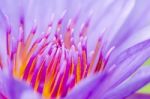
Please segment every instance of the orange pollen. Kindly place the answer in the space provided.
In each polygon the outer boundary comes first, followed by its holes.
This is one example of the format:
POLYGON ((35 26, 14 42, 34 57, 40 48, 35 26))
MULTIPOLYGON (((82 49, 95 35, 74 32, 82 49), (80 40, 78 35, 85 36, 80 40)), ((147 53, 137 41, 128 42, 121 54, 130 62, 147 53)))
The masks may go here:
MULTIPOLYGON (((25 30, 24 20, 22 17, 20 21, 19 36, 17 39, 16 43, 12 43, 14 42, 12 38, 13 38, 11 30, 11 26, 7 29, 6 38, 7 50, 8 58, 12 67, 12 71, 11 71, 14 77, 21 80, 25 80, 28 84, 32 86, 35 91, 41 93, 44 98, 44 99, 48 99, 52 97, 58 97, 56 98, 64 97, 70 92, 73 87, 83 79, 90 75, 91 73, 95 73, 103 71, 107 62, 105 61, 109 58, 108 57, 104 58, 102 51, 103 46, 101 36, 99 40, 98 40, 90 60, 88 59, 89 57, 87 50, 87 35, 90 25, 90 18, 87 18, 87 19, 81 27, 81 29, 78 34, 78 38, 75 39, 74 35, 75 31, 74 30, 78 21, 78 16, 76 16, 68 21, 68 24, 65 30, 63 26, 63 21, 66 14, 67 13, 63 13, 62 17, 58 21, 57 25, 55 29, 54 33, 53 33, 52 28, 54 31, 53 23, 54 17, 52 17, 47 29, 44 34, 38 34, 37 31, 37 27, 35 23, 35 25, 31 30, 28 36, 26 38, 24 34, 25 30), (54 35, 53 39, 51 39, 50 34, 55 34, 54 35)), ((0 67, 2 68, 3 64, 2 63, 2 57, 0 54, 0 67)), ((107 56, 109 56, 110 52, 109 53, 107 56)))

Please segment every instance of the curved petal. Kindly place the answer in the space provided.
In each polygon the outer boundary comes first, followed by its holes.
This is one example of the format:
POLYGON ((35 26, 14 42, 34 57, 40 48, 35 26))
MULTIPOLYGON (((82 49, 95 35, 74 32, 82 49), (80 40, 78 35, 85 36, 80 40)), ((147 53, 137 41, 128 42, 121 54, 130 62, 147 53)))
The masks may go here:
MULTIPOLYGON (((30 93, 32 92, 33 93, 32 87, 31 89, 25 82, 12 78, 10 74, 9 76, 5 74, 1 71, 0 72, 0 97, 3 96, 4 96, 9 99, 21 99, 22 95, 25 96, 26 94, 26 92, 30 92, 30 93)), ((39 98, 34 98, 37 99, 39 98)))
POLYGON ((138 53, 131 55, 130 54, 128 58, 118 64, 116 64, 116 67, 114 71, 112 71, 111 78, 110 76, 109 83, 114 86, 119 84, 120 83, 124 80, 126 79, 140 67, 150 56, 150 55, 146 54, 150 52, 150 48, 147 49, 145 49, 140 52, 136 52, 138 53))
POLYGON ((128 18, 124 24, 119 30, 117 33, 117 34, 114 38, 114 40, 110 43, 113 45, 119 46, 122 43, 119 43, 125 41, 128 37, 135 33, 142 28, 149 24, 150 22, 149 18, 150 16, 149 8, 150 2, 149 0, 145 0, 141 1, 142 0, 136 0, 135 5, 135 6, 132 11, 128 18))
POLYGON ((117 55, 115 54, 117 53, 112 53, 109 59, 109 62, 106 67, 109 68, 109 66, 111 66, 113 64, 118 64, 122 62, 130 56, 136 54, 138 52, 139 52, 144 49, 148 48, 150 45, 150 39, 146 40, 135 45, 127 49, 121 53, 117 55))
POLYGON ((133 55, 130 56, 121 63, 119 64, 113 65, 115 66, 111 68, 113 68, 112 71, 110 67, 110 71, 108 72, 110 72, 109 77, 105 78, 106 79, 102 82, 101 86, 97 87, 96 91, 98 91, 93 94, 93 97, 97 97, 97 95, 99 95, 98 97, 110 89, 117 86, 118 85, 128 78, 130 76, 143 64, 150 56, 149 54, 146 54, 150 52, 150 48, 148 48, 143 50, 139 52, 138 52, 133 55), (101 87, 102 86, 104 87, 101 87), (99 93, 100 92, 102 93, 99 93))
POLYGON ((105 78, 106 74, 102 73, 94 75, 92 75, 84 80, 82 80, 79 84, 75 86, 75 88, 71 90, 71 93, 70 91, 65 99, 86 99, 90 96, 93 91, 97 86, 98 85, 99 85, 101 81, 105 78))
POLYGON ((112 59, 119 55, 119 54, 123 52, 127 49, 133 46, 138 44, 139 43, 143 42, 149 39, 150 37, 150 32, 149 34, 150 29, 150 25, 146 26, 135 33, 132 34, 134 35, 129 36, 127 40, 122 44, 118 47, 116 47, 116 51, 115 49, 113 53, 111 54, 113 54, 112 57, 113 55, 112 59))
POLYGON ((134 7, 135 0, 111 0, 105 5, 105 9, 101 10, 103 11, 99 10, 102 8, 98 8, 98 7, 102 7, 98 5, 100 4, 98 2, 97 5, 97 9, 95 12, 95 8, 93 12, 94 12, 95 16, 93 14, 93 19, 92 28, 89 34, 89 39, 90 37, 89 43, 90 45, 88 46, 92 46, 94 41, 95 43, 96 41, 103 31, 105 32, 104 37, 104 41, 107 42, 105 45, 106 48, 109 43, 110 43, 112 39, 115 35, 115 34, 120 28, 126 20, 128 16, 131 12, 133 7, 134 7), (107 29, 106 30, 106 31, 103 30, 107 29), (100 14, 97 14, 98 13, 100 14))
POLYGON ((12 78, 10 78, 7 82, 7 89, 9 96, 10 99, 15 98, 16 99, 20 99, 22 94, 23 94, 24 91, 29 90, 30 90, 30 87, 28 86, 23 82, 16 80, 15 80, 12 78))
POLYGON ((143 67, 139 69, 135 75, 126 81, 115 88, 111 90, 108 91, 104 96, 104 98, 109 99, 110 96, 111 98, 112 99, 121 99, 129 96, 134 93, 139 89, 142 88, 142 87, 150 82, 150 68, 148 67, 143 67))

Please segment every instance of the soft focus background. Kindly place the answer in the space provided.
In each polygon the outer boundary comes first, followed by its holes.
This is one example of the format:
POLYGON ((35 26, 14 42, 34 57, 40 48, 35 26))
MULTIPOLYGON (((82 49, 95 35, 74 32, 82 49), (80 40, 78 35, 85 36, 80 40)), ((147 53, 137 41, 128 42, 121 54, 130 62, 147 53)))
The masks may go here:
MULTIPOLYGON (((138 91, 141 93, 149 93, 150 95, 150 84, 149 84, 140 90, 138 91)), ((150 66, 150 59, 146 62, 145 62, 144 66, 150 66)))

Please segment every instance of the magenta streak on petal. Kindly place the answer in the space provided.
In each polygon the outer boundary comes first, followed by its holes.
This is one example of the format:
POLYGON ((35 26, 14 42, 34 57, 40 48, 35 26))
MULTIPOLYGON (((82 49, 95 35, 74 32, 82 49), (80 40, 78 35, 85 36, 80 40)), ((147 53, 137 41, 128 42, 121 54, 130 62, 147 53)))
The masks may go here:
MULTIPOLYGON (((67 85, 66 85, 69 77, 69 73, 70 65, 70 60, 67 61, 66 71, 63 83, 62 86, 63 84, 62 88, 63 90, 62 97, 66 96, 67 92, 68 88, 67 90, 67 85)), ((68 58, 69 60, 69 57, 68 58)))
POLYGON ((136 93, 132 95, 127 98, 128 99, 150 99, 150 95, 149 94, 141 93, 136 93))
POLYGON ((41 93, 43 92, 43 87, 46 75, 46 69, 45 62, 41 70, 40 81, 40 83, 37 90, 40 94, 41 93))
POLYGON ((5 95, 0 92, 0 99, 8 99, 5 95))
POLYGON ((23 77, 24 81, 25 79, 26 81, 29 74, 29 71, 34 59, 35 59, 35 56, 32 56, 29 61, 25 70, 25 72, 23 77))
POLYGON ((55 72, 57 76, 56 76, 53 84, 57 87, 54 88, 54 90, 51 96, 54 97, 56 96, 58 88, 58 83, 61 83, 58 81, 62 80, 60 79, 61 77, 62 79, 63 75, 62 76, 59 75, 59 71, 58 70, 62 67, 59 67, 61 64, 59 64, 60 62, 60 60, 62 56, 61 52, 59 52, 59 54, 57 58, 55 59, 58 59, 57 62, 56 66, 57 66, 59 66, 57 67, 56 68, 55 71, 55 72), (60 76, 60 78, 59 77, 60 76))
POLYGON ((39 62, 38 60, 35 68, 33 72, 33 76, 31 82, 31 86, 33 86, 34 88, 36 79, 41 63, 42 65, 43 60, 44 60, 42 56, 38 56, 38 58, 39 62))
POLYGON ((24 43, 25 36, 25 32, 24 34, 25 30, 24 32, 25 25, 24 22, 24 18, 23 15, 20 19, 20 27, 19 28, 21 37, 20 38, 24 43))
POLYGON ((7 48, 7 53, 9 57, 11 53, 10 52, 10 42, 11 38, 10 40, 11 31, 11 27, 8 27, 6 32, 6 36, 7 48))

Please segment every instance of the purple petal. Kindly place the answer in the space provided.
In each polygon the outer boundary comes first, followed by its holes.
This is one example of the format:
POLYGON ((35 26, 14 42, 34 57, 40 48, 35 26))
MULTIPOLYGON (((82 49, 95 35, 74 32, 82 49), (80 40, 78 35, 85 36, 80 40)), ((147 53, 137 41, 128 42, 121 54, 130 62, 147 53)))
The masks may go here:
POLYGON ((98 85, 99 85, 101 81, 102 83, 103 77, 104 79, 106 75, 103 73, 99 73, 101 74, 92 75, 89 77, 83 80, 77 85, 76 86, 75 88, 71 90, 71 93, 70 91, 65 99, 86 99, 90 96, 93 91, 97 86, 98 85))
POLYGON ((137 71, 137 73, 135 75, 128 80, 121 84, 115 88, 108 91, 104 96, 104 98, 109 99, 110 96, 111 98, 112 99, 121 99, 127 97, 132 94, 136 92, 138 89, 142 88, 142 87, 150 82, 150 68, 148 67, 142 67, 142 69, 141 67, 139 71, 137 71))
POLYGON ((0 98, 2 98, 2 99, 4 98, 5 99, 4 97, 8 98, 7 94, 8 95, 8 92, 7 92, 7 84, 6 83, 7 83, 6 80, 5 76, 2 74, 2 71, 0 70, 0 98), (2 97, 3 97, 3 98, 2 97))
POLYGON ((41 99, 40 95, 33 91, 24 91, 21 97, 21 99, 41 99))
MULTIPOLYGON (((24 96, 27 94, 25 93, 29 91, 33 93, 33 89, 29 87, 30 86, 25 83, 25 82, 12 78, 12 77, 10 74, 9 76, 5 74, 1 71, 0 72, 0 85, 1 83, 0 87, 0 91, 1 95, 0 96, 4 95, 6 97, 10 99, 21 99, 22 95, 24 96)), ((35 99, 37 99, 36 97, 35 99)))
POLYGON ((138 44, 139 43, 149 40, 150 36, 149 30, 150 32, 150 26, 147 26, 143 28, 139 31, 135 33, 131 36, 129 36, 127 40, 122 44, 118 47, 117 46, 115 51, 114 49, 114 52, 112 54, 113 57, 110 57, 113 59, 119 55, 121 53, 127 49, 133 46, 138 44))
POLYGON ((140 93, 136 93, 132 95, 127 98, 128 99, 150 99, 150 94, 144 94, 140 93))
POLYGON ((21 98, 22 93, 26 90, 30 90, 30 87, 25 84, 25 82, 23 82, 16 80, 12 78, 11 78, 9 79, 8 80, 7 85, 7 89, 9 94, 9 98, 12 99, 12 98, 19 99, 21 98))
POLYGON ((99 2, 100 3, 95 4, 95 7, 93 7, 95 16, 93 16, 93 19, 92 28, 89 34, 89 38, 91 38, 88 43, 89 44, 91 44, 88 46, 93 46, 93 42, 97 42, 96 41, 100 35, 104 30, 105 29, 106 29, 104 38, 106 42, 108 43, 104 45, 106 46, 104 47, 107 47, 107 44, 108 44, 111 42, 112 38, 115 38, 116 40, 116 37, 114 37, 117 32, 124 23, 126 20, 128 16, 131 12, 133 7, 134 7, 134 4, 135 0, 104 0, 105 3, 101 5, 100 5, 103 0, 99 2), (102 10, 101 8, 102 5, 102 10))
POLYGON ((149 10, 150 1, 148 0, 140 1, 142 0, 136 0, 135 5, 131 13, 126 21, 117 33, 117 34, 114 39, 111 43, 111 45, 115 45, 118 46, 122 44, 119 42, 124 42, 128 37, 135 33, 137 33, 137 31, 141 29, 147 25, 148 25, 150 21, 150 17, 149 10))
POLYGON ((117 53, 112 53, 110 58, 109 61, 109 62, 106 67, 109 68, 110 65, 111 67, 111 64, 118 64, 122 62, 130 56, 140 51, 149 47, 150 45, 150 39, 146 40, 135 45, 127 49, 121 53, 117 55, 114 55, 117 53))
POLYGON ((149 54, 146 54, 150 52, 150 48, 146 48, 148 49, 145 49, 140 52, 135 53, 135 54, 130 56, 121 63, 120 64, 116 64, 115 66, 116 67, 112 69, 114 70, 110 70, 110 72, 109 77, 105 78, 106 79, 102 82, 101 86, 97 87, 97 91, 96 89, 97 92, 94 93, 93 97, 97 97, 98 94, 100 96, 101 95, 110 89, 117 86, 118 85, 128 78, 130 76, 143 64, 150 56, 149 54), (99 93, 100 92, 102 93, 99 93))

